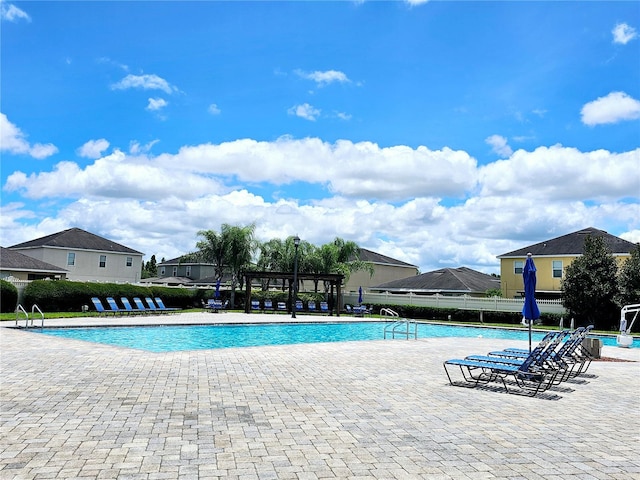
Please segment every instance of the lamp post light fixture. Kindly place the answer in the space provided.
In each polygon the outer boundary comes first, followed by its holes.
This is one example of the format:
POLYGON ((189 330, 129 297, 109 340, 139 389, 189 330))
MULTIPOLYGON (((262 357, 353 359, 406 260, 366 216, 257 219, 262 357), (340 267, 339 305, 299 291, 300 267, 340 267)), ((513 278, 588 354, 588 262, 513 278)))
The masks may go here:
POLYGON ((293 291, 292 306, 291 304, 292 310, 292 314, 291 318, 296 318, 296 304, 298 288, 297 274, 298 264, 298 249, 300 242, 300 238, 296 235, 293 239, 295 250, 294 261, 293 284, 293 291))

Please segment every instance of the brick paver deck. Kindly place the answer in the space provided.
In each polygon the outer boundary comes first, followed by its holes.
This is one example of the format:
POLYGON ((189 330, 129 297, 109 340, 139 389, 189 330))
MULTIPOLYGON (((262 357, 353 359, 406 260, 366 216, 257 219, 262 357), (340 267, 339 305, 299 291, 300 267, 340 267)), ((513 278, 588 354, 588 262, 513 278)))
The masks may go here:
MULTIPOLYGON (((587 378, 564 384, 547 397, 529 398, 487 390, 450 387, 442 367, 443 360, 513 345, 525 346, 524 342, 458 338, 354 342, 158 353, 151 353, 52 337, 0 327, 0 479, 116 479, 438 479, 621 479, 640 478, 640 418, 636 410, 640 391, 640 362, 593 362, 587 378)), ((230 313, 162 316, 161 323, 239 321, 230 313)), ((640 349, 603 348, 603 356, 640 360, 640 349)), ((274 319, 252 314, 249 321, 274 319)), ((145 322, 159 321, 159 317, 146 317, 145 322)))

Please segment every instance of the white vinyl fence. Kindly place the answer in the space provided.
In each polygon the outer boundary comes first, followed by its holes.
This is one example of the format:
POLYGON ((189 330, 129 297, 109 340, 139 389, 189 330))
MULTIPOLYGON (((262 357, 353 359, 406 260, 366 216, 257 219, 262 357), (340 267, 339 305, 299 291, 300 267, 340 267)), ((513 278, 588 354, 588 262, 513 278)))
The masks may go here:
MULTIPOLYGON (((465 295, 461 296, 425 295, 407 294, 371 293, 367 292, 363 296, 363 304, 403 305, 424 306, 440 308, 446 308, 483 311, 510 312, 521 312, 524 304, 524 298, 509 298, 493 297, 487 298, 473 297, 465 295)), ((560 300, 536 300, 541 313, 567 314, 560 300)), ((358 293, 344 293, 343 298, 344 304, 358 304, 358 293)))

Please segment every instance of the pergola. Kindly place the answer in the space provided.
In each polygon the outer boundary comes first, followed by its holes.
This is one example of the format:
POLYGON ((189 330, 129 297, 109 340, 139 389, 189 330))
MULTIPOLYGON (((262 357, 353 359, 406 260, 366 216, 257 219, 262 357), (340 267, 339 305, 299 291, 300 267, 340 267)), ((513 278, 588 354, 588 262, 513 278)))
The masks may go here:
MULTIPOLYGON (((297 273, 297 280, 299 281, 329 282, 330 286, 329 309, 330 315, 333 315, 334 309, 337 316, 340 316, 339 307, 342 302, 341 286, 345 276, 341 274, 321 274, 297 273), (336 292, 336 305, 333 301, 334 292, 336 292)), ((251 288, 253 279, 288 280, 289 299, 291 297, 294 275, 294 273, 263 271, 244 271, 243 275, 246 281, 245 304, 245 313, 250 313, 251 309, 251 288)), ((293 304, 288 306, 293 309, 293 304)))

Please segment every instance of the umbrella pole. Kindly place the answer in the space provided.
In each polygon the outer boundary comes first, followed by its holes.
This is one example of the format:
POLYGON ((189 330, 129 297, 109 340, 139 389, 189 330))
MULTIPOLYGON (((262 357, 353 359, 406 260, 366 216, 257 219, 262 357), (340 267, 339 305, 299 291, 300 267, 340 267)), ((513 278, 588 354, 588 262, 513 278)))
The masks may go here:
POLYGON ((531 354, 532 348, 532 328, 531 323, 532 325, 532 320, 530 319, 528 319, 529 325, 529 351, 531 354))

